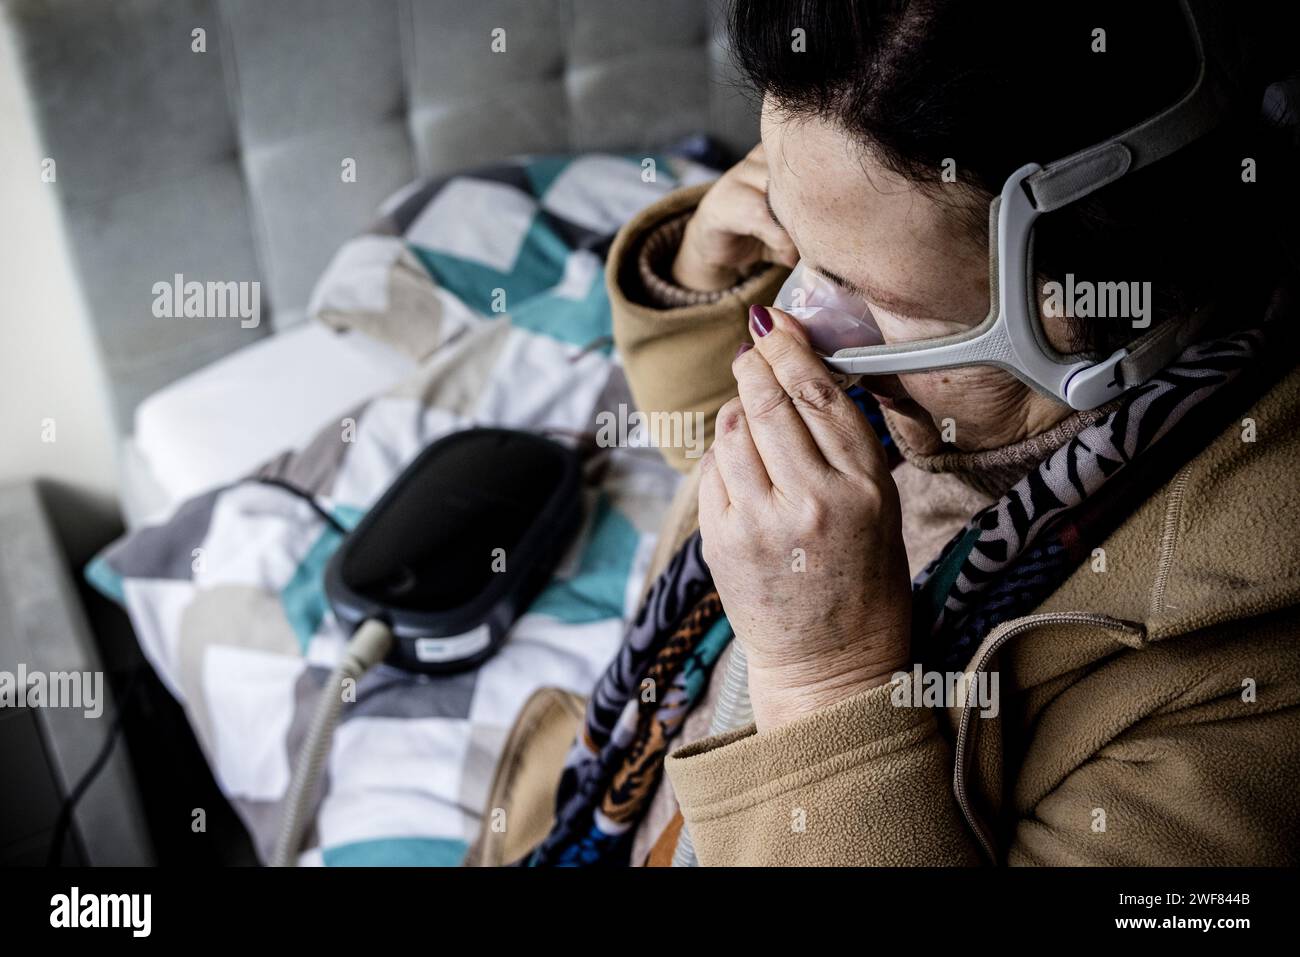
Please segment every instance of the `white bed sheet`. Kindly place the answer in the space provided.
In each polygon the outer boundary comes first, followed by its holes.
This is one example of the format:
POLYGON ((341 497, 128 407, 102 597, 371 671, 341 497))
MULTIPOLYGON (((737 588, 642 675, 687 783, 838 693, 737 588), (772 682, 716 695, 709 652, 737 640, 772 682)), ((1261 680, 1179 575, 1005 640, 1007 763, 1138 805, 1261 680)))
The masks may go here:
POLYGON ((301 449, 324 424, 401 381, 416 368, 414 360, 384 344, 360 334, 338 333, 310 319, 245 347, 151 395, 136 410, 133 435, 121 449, 122 499, 130 526, 160 518, 185 499, 217 485, 234 480, 285 449, 301 449))

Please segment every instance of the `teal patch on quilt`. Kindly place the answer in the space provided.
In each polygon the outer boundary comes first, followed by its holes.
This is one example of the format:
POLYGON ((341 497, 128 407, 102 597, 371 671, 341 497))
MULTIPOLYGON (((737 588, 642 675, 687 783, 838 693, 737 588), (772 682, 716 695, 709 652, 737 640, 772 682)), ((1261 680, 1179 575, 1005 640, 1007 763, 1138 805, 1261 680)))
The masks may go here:
POLYGON ((85 580, 98 591, 107 598, 125 606, 123 577, 113 570, 105 558, 101 556, 97 556, 86 565, 83 572, 85 580))
MULTIPOLYGON (((281 592, 281 604, 287 619, 297 637, 301 651, 305 653, 311 639, 319 627, 328 609, 324 586, 324 573, 329 560, 342 541, 343 536, 331 527, 326 527, 303 558, 290 581, 281 592)), ((334 507, 331 513, 338 522, 349 530, 357 525, 364 511, 351 506, 340 505, 334 507)))
POLYGON ((466 841, 448 838, 385 838, 351 843, 322 849, 323 863, 329 867, 371 867, 375 866, 396 867, 458 867, 469 849, 466 841))
POLYGON ((555 580, 542 591, 529 609, 529 613, 548 615, 568 624, 582 624, 622 616, 628 579, 640 540, 639 533, 629 520, 603 496, 600 497, 576 572, 569 578, 555 580))
POLYGON ((671 169, 670 158, 664 154, 649 153, 651 154, 636 155, 628 154, 628 158, 640 167, 640 174, 643 178, 648 174, 644 162, 646 158, 654 160, 655 178, 653 182, 665 183, 671 188, 676 188, 677 180, 671 169))
MULTIPOLYGON (((611 335, 610 309, 602 269, 597 271, 585 298, 576 300, 555 295, 552 290, 563 280, 568 258, 575 250, 538 212, 530 224, 514 263, 505 271, 412 243, 407 245, 435 282, 480 314, 490 316, 505 311, 514 326, 548 336, 568 344, 584 347, 611 335), (497 292, 504 291, 504 303, 497 292)), ((523 168, 534 197, 540 201, 572 160, 571 156, 539 156, 528 161, 523 168)), ((676 181, 665 155, 622 154, 635 175, 645 176, 644 159, 654 160, 656 181, 673 185, 676 181)), ((601 352, 609 354, 613 347, 602 343, 601 352)))
MULTIPOLYGON (((612 335, 611 309, 604 280, 604 267, 596 271, 591 286, 583 299, 577 300, 548 293, 535 297, 510 312, 512 326, 551 337, 563 342, 584 348, 612 335)), ((597 350, 606 355, 612 353, 612 342, 602 342, 597 350)))
POLYGON ((501 305, 507 313, 518 309, 530 299, 552 289, 562 279, 570 249, 564 239, 539 216, 535 215, 524 238, 514 263, 508 272, 501 272, 489 266, 410 243, 409 247, 436 282, 471 308, 486 316, 503 311, 493 306, 501 305), (504 291, 505 301, 500 303, 495 292, 499 289, 504 291))
POLYGON ((554 155, 552 156, 542 156, 531 159, 525 164, 525 174, 529 180, 532 196, 539 198, 544 196, 554 182, 574 158, 569 155, 554 155))
MULTIPOLYGON (((532 194, 539 199, 544 197, 546 193, 575 157, 571 155, 549 155, 530 158, 525 164, 525 174, 529 181, 532 194)), ((671 170, 670 159, 665 154, 651 153, 623 153, 613 154, 639 169, 638 175, 645 176, 647 172, 643 162, 648 159, 654 160, 655 182, 666 183, 671 187, 676 185, 676 178, 671 170)))

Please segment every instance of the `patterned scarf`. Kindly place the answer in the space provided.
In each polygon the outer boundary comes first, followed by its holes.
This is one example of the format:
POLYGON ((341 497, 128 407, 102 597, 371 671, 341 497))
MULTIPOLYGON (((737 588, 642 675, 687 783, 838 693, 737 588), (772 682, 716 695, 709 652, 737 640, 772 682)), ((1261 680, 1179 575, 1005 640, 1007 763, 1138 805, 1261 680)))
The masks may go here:
MULTIPOLYGON (((1118 407, 1054 452, 998 500, 973 517, 914 580, 914 653, 935 668, 961 669, 984 635, 999 623, 1029 612, 1047 598, 1124 518, 1224 427, 1240 396, 1229 386, 1263 354, 1264 332, 1251 330, 1188 348, 1176 362, 1142 386, 1126 394, 1118 407), (1142 469, 1127 468, 1136 458, 1159 441, 1169 452, 1142 469)), ((591 695, 584 727, 567 760, 559 788, 555 826, 526 862, 533 866, 627 864, 633 831, 655 791, 670 741, 707 683, 708 674, 732 634, 702 558, 700 536, 696 531, 655 581, 619 652, 591 695)))
POLYGON ((702 545, 698 533, 686 542, 653 584, 617 655, 589 698, 584 726, 568 757, 559 788, 556 825, 527 862, 532 865, 588 865, 602 863, 625 863, 631 830, 648 803, 661 774, 667 743, 700 693, 715 660, 732 635, 702 556, 702 545))

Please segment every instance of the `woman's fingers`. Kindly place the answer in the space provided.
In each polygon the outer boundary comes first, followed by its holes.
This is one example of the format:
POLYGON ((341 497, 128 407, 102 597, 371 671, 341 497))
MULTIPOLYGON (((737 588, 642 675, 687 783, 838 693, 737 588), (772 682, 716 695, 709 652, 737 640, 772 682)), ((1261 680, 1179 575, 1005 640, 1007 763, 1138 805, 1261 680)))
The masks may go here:
POLYGON ((771 493, 772 483, 764 462, 756 448, 745 412, 738 398, 733 398, 724 405, 718 413, 712 450, 713 457, 730 502, 744 505, 762 501, 771 493))
POLYGON ((735 167, 738 179, 747 184, 761 191, 765 189, 769 174, 766 160, 764 144, 760 141, 735 167))
POLYGON ((810 478, 827 469, 827 464, 788 394, 778 381, 771 367, 759 350, 753 349, 738 357, 732 365, 739 388, 739 398, 756 453, 761 459, 772 484, 788 493, 805 485, 810 478))
POLYGON ((768 210, 766 196, 768 180, 768 170, 763 146, 761 142, 734 168, 738 196, 737 201, 744 206, 744 221, 747 225, 746 234, 757 240, 761 245, 761 258, 765 261, 793 267, 799 259, 798 251, 788 233, 774 221, 768 210))
POLYGON ((775 247, 764 244, 762 252, 762 260, 767 263, 779 264, 793 270, 800 258, 796 248, 791 244, 775 247))
POLYGON ((748 234, 762 245, 764 259, 791 267, 799 260, 798 251, 788 233, 773 221, 767 210, 765 195, 762 190, 745 183, 738 185, 737 201, 742 207, 739 219, 748 234))
POLYGON ((830 372, 808 343, 806 336, 793 318, 775 308, 753 307, 750 324, 757 351, 766 362, 776 382, 790 400, 792 409, 804 425, 822 460, 838 471, 849 474, 885 467, 883 451, 859 409, 844 393, 830 372))
POLYGON ((763 145, 761 141, 736 168, 738 184, 742 186, 747 194, 745 201, 749 221, 756 224, 750 234, 762 244, 762 259, 767 262, 776 263, 792 268, 798 262, 800 255, 789 234, 776 222, 769 209, 766 196, 769 176, 763 145))

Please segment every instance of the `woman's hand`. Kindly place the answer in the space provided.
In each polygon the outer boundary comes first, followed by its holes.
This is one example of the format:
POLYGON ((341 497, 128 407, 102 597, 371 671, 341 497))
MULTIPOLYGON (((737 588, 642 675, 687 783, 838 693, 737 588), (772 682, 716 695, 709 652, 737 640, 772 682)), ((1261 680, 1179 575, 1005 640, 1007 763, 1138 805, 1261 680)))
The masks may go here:
POLYGON ((750 326, 757 346, 738 355, 733 365, 740 393, 719 411, 714 445, 702 460, 699 512, 705 557, 729 619, 748 656, 750 688, 758 730, 775 727, 889 680, 909 659, 911 596, 896 487, 887 469, 883 449, 864 416, 837 385, 810 347, 798 323, 777 309, 752 308, 750 326))
POLYGON ((767 167, 761 143, 742 160, 725 173, 706 193, 688 223, 672 269, 673 280, 685 288, 706 291, 725 289, 735 284, 747 268, 761 261, 793 266, 798 261, 798 253, 786 232, 774 223, 766 208, 767 167))

